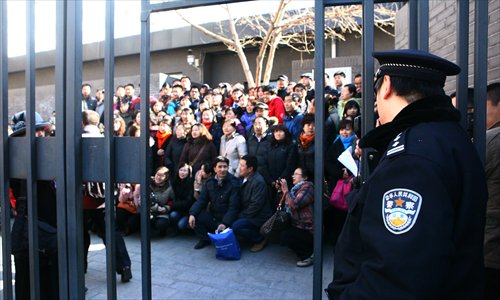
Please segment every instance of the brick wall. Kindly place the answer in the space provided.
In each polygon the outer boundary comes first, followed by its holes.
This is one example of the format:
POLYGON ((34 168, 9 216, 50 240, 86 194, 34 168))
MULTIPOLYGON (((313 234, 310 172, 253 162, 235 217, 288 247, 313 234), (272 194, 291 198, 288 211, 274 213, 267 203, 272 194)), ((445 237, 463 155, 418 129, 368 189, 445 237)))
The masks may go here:
MULTIPOLYGON (((456 33, 457 27, 457 5, 456 1, 446 0, 431 0, 429 4, 429 52, 440 56, 456 63, 457 39, 456 33)), ((500 17, 500 1, 496 0, 488 0, 488 34, 483 37, 488 39, 488 66, 487 75, 488 83, 500 81, 500 17)), ((396 26, 395 31, 396 35, 395 42, 396 49, 408 48, 408 5, 404 5, 398 13, 396 17, 396 26)), ((474 1, 470 0, 469 5, 469 67, 468 71, 469 77, 469 86, 473 86, 474 75, 474 1)), ((445 87, 445 92, 450 93, 456 90, 456 77, 449 77, 445 87)))

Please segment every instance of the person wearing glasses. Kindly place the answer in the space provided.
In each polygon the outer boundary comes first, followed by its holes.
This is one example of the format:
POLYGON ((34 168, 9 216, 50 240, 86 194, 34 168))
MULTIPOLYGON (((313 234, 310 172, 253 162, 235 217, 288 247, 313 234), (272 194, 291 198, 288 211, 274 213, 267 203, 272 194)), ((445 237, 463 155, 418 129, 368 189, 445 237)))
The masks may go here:
POLYGON ((359 144, 362 149, 374 148, 380 156, 378 164, 360 187, 347 196, 348 212, 346 223, 335 248, 334 279, 327 290, 330 299, 483 299, 484 287, 483 246, 487 192, 483 165, 465 130, 460 125, 460 115, 443 89, 447 76, 458 75, 460 67, 449 61, 423 51, 406 49, 372 53, 380 64, 374 84, 380 125, 363 137, 359 144))

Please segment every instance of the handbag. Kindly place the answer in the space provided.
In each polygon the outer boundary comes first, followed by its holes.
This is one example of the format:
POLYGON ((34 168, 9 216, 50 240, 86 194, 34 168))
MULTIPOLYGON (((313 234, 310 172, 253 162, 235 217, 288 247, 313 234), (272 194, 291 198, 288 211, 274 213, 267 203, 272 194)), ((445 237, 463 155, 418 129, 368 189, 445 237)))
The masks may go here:
POLYGON ((282 205, 286 194, 283 194, 277 208, 276 212, 261 226, 260 230, 260 234, 264 236, 264 237, 268 236, 271 232, 276 231, 282 231, 286 229, 290 226, 290 215, 283 209, 282 205))
POLYGON ((353 187, 352 182, 352 176, 351 176, 346 179, 342 179, 338 180, 330 198, 330 204, 335 208, 342 211, 347 211, 348 207, 347 202, 345 196, 352 191, 353 187))
POLYGON ((215 234, 209 233, 208 234, 214 245, 216 250, 216 258, 223 260, 240 260, 241 256, 240 246, 232 229, 227 227, 224 231, 220 232, 215 231, 215 234))

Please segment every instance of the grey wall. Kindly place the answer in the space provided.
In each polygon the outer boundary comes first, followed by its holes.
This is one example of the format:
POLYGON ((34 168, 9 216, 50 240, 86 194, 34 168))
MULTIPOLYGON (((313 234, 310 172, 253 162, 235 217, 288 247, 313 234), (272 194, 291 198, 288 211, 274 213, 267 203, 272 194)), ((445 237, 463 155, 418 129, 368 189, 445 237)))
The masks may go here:
MULTIPOLYGON (((457 46, 456 42, 457 18, 457 6, 456 1, 445 1, 431 0, 429 5, 430 9, 429 18, 429 51, 435 54, 443 57, 451 61, 456 62, 456 56, 457 46)), ((488 39, 488 68, 487 73, 488 83, 494 82, 500 80, 500 17, 500 1, 496 0, 488 0, 488 34, 484 33, 483 38, 488 39)), ((408 48, 408 5, 405 5, 398 13, 396 19, 396 38, 395 43, 397 49, 408 48)), ((474 73, 474 1, 469 0, 469 67, 468 71, 469 75, 469 87, 473 87, 474 73)), ((446 93, 450 93, 456 90, 456 77, 448 77, 445 88, 446 93)))

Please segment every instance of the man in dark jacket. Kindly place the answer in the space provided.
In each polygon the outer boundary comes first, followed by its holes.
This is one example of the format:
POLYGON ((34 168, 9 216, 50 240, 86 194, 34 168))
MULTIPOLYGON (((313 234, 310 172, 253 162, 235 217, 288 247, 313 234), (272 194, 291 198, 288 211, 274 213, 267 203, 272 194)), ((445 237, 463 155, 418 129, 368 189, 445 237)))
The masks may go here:
POLYGON ((248 154, 257 157, 258 162, 258 166, 260 174, 265 178, 266 182, 271 183, 271 177, 268 171, 267 158, 270 146, 270 136, 268 132, 269 122, 267 118, 261 117, 256 117, 253 121, 253 134, 248 137, 247 142, 247 146, 248 154))
POLYGON ((202 249, 210 244, 210 240, 207 234, 216 230, 221 231, 231 226, 238 216, 239 208, 239 195, 240 185, 237 178, 228 173, 229 160, 222 156, 218 156, 214 162, 214 166, 215 176, 208 178, 197 201, 193 204, 189 212, 190 216, 188 222, 189 226, 193 228, 200 240, 194 247, 194 249, 202 249), (207 212, 207 207, 210 202, 210 207, 207 212))
POLYGON ((375 87, 380 125, 361 139, 360 145, 364 150, 368 147, 376 149, 382 156, 377 166, 361 187, 348 196, 348 216, 336 247, 334 280, 327 290, 331 299, 482 299, 484 289, 483 244, 487 192, 483 167, 467 134, 459 124, 460 114, 451 104, 451 99, 444 94, 443 87, 447 76, 459 74, 460 69, 457 65, 429 53, 417 50, 396 50, 372 54, 380 64, 375 83, 375 87))
POLYGON ((265 247, 267 240, 259 232, 261 225, 272 215, 268 200, 268 188, 263 177, 257 171, 258 162, 256 156, 246 155, 239 160, 240 176, 242 179, 242 184, 240 192, 240 211, 238 220, 234 222, 233 227, 234 234, 254 244, 249 251, 256 252, 260 251, 265 247))
MULTIPOLYGON (((49 180, 39 180, 36 182, 37 208, 38 220, 34 220, 38 225, 38 245, 39 261, 40 289, 40 299, 59 299, 58 274, 57 233, 57 215, 56 182, 49 180)), ((16 215, 11 233, 12 244, 11 249, 14 258, 15 270, 15 291, 16 299, 29 299, 32 297, 30 289, 30 265, 28 231, 28 201, 35 201, 32 199, 28 199, 27 190, 28 188, 26 179, 10 179, 10 186, 16 199, 16 215)), ((22 111, 14 115, 12 119, 13 127, 12 125, 13 132, 9 137, 26 136, 26 112, 22 111)), ((44 137, 46 129, 50 127, 50 123, 44 122, 39 114, 35 112, 35 117, 36 137, 44 137)))

